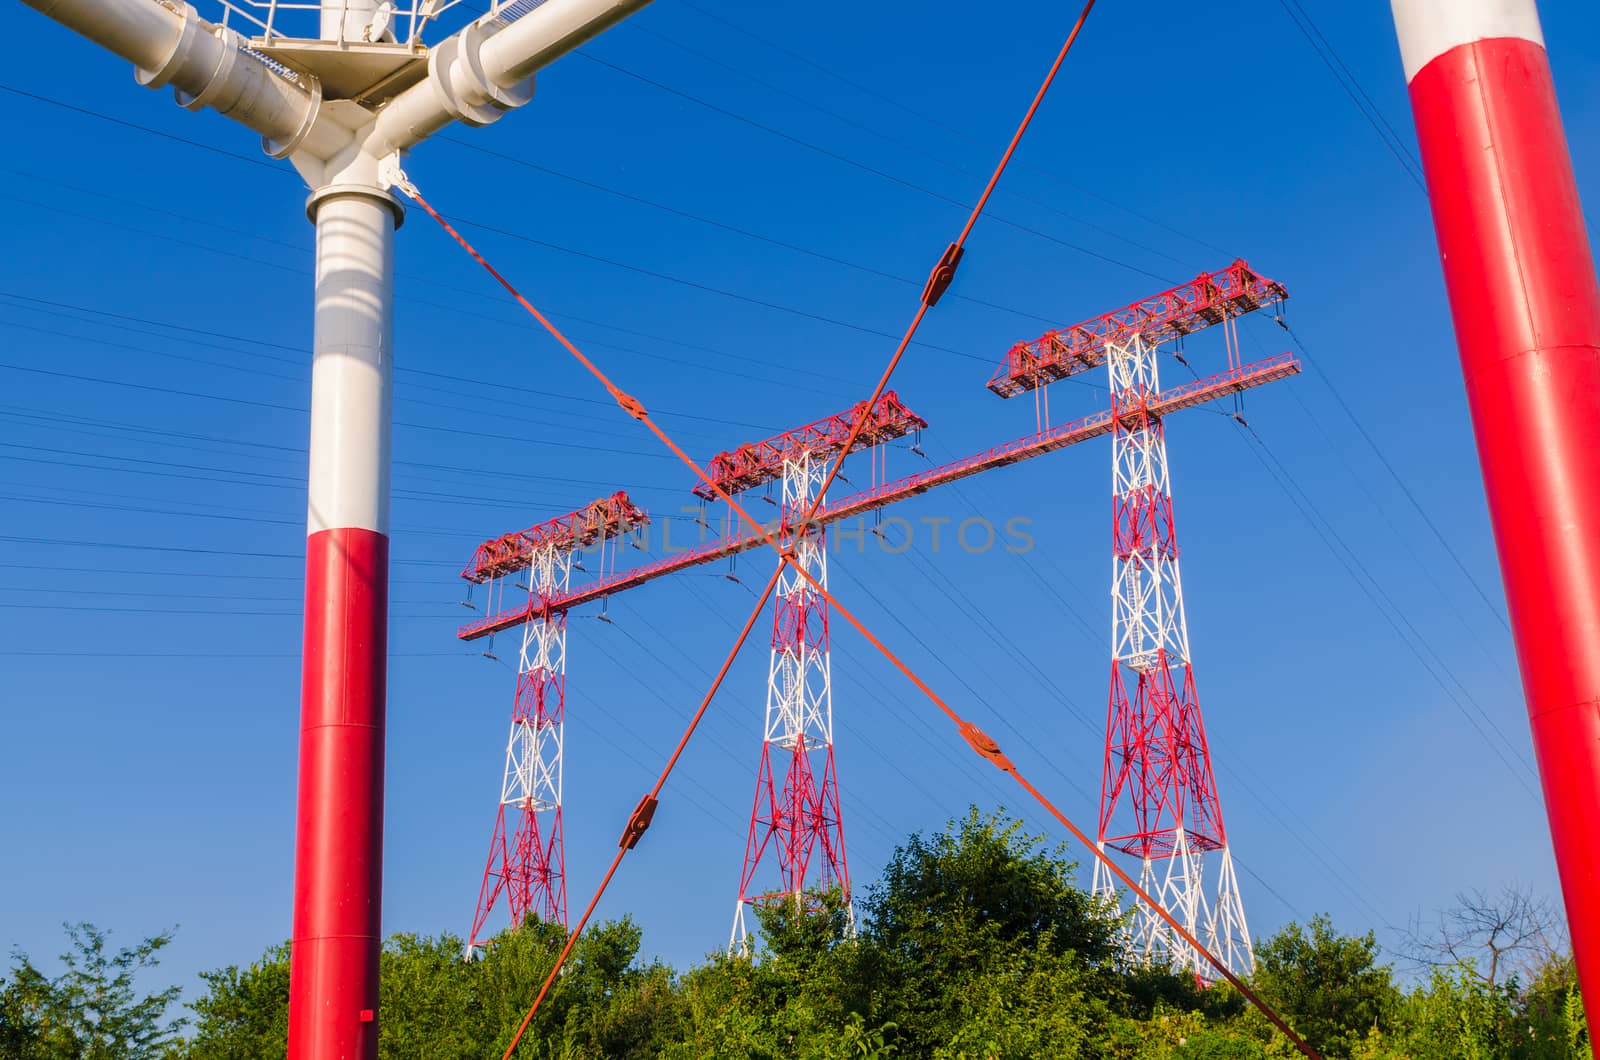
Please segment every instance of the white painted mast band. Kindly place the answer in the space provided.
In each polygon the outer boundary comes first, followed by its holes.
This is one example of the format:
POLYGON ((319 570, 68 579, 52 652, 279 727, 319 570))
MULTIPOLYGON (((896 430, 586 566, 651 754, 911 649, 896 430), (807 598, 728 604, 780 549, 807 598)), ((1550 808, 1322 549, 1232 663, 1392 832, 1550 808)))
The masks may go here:
POLYGON ((367 192, 331 196, 318 203, 316 297, 309 476, 308 535, 327 529, 353 528, 389 533, 390 430, 392 373, 392 301, 394 213, 386 198, 367 192))
POLYGON ((1459 46, 1489 39, 1519 39, 1545 46, 1535 0, 1390 0, 1408 85, 1420 70, 1434 59, 1459 46))

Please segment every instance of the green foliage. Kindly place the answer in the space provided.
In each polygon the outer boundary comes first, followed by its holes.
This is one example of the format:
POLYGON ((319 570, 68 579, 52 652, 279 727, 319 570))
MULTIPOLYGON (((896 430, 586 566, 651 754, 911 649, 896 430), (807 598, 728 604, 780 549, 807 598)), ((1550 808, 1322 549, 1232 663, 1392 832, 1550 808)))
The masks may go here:
POLYGON ((1325 915, 1313 918, 1309 932, 1293 922, 1257 948, 1254 984, 1265 1001, 1274 1006, 1314 1049, 1330 1057, 1347 1057, 1371 1030, 1388 1031, 1401 999, 1389 966, 1379 964, 1376 937, 1370 932, 1361 937, 1339 935, 1325 915))
MULTIPOLYGON (((1117 918, 1073 885, 1074 864, 1011 821, 974 812, 935 836, 913 836, 896 852, 880 883, 857 902, 864 915, 856 932, 842 893, 809 894, 761 907, 754 955, 715 954, 685 973, 639 959, 641 931, 627 918, 590 927, 531 1024, 517 1054, 525 1060, 781 1060, 1103 1058, 1107 1060, 1282 1060, 1299 1054, 1226 983, 1202 989, 1191 976, 1123 965, 1116 957, 1117 918)), ((1469 958, 1440 968, 1409 992, 1396 985, 1371 936, 1344 936, 1320 916, 1258 943, 1254 987, 1331 1060, 1587 1060, 1589 1040, 1570 957, 1521 962, 1527 983, 1479 974, 1469 958)), ((0 979, 0 1057, 4 1060, 278 1060, 286 1051, 290 948, 276 945, 254 963, 205 973, 188 1040, 175 1040, 183 1022, 165 1016, 177 990, 140 996, 134 974, 154 964, 167 934, 111 955, 102 932, 79 925, 62 975, 51 980, 19 954, 9 979, 0 979)), ((561 929, 531 919, 467 962, 459 937, 395 934, 383 948, 378 1052, 383 1059, 473 1060, 502 1054, 565 941, 561 929)))
POLYGON ((196 1058, 226 1057, 232 1060, 271 1060, 284 1057, 287 1046, 289 976, 289 947, 286 943, 269 950, 260 960, 243 969, 233 965, 200 975, 208 989, 190 1006, 195 1013, 195 1033, 184 1055, 196 1058))
POLYGON ((178 987, 143 995, 135 982, 141 971, 158 964, 157 953, 171 941, 172 932, 164 932, 113 952, 107 948, 108 933, 87 924, 66 925, 70 949, 60 957, 64 972, 52 978, 39 969, 20 951, 13 953, 13 978, 0 999, 0 1040, 17 1060, 154 1060, 175 1043, 185 1021, 165 1015, 181 993, 178 987))

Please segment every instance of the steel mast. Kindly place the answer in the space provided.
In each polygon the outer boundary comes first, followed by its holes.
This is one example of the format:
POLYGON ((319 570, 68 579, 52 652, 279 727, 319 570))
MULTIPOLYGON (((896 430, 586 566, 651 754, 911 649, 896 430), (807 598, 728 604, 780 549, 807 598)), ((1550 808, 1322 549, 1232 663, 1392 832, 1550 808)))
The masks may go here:
POLYGON ((1535 0, 1393 0, 1392 4, 1516 648, 1580 985, 1590 1014, 1600 1012, 1600 725, 1600 292, 1535 0))
POLYGON ((269 156, 288 159, 311 187, 306 212, 316 227, 313 359, 308 484, 306 591, 288 1050, 293 1060, 376 1057, 379 968, 393 350, 393 247, 403 211, 390 192, 402 155, 450 123, 484 126, 532 99, 534 72, 646 4, 649 0, 549 0, 541 6, 493 4, 489 12, 430 48, 421 39, 432 18, 451 5, 433 0, 324 0, 319 4, 218 1, 221 24, 206 20, 181 0, 26 0, 31 6, 133 64, 140 84, 171 88, 187 110, 213 108, 259 134, 269 156))

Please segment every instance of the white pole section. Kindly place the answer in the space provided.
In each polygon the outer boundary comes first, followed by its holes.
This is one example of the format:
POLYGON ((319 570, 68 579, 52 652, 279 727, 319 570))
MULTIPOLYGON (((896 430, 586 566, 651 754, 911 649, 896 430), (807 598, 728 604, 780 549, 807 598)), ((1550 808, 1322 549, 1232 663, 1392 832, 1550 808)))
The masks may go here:
POLYGON ((393 203, 376 191, 342 191, 318 196, 313 203, 317 233, 304 651, 288 1052, 289 1060, 375 1060, 377 1045, 385 714, 394 231, 397 217, 393 203))

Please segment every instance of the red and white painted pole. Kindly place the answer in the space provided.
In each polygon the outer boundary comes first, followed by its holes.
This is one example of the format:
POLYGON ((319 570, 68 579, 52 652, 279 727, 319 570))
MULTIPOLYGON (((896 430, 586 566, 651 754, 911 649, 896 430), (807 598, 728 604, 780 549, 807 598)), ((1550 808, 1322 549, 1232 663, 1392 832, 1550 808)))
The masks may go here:
POLYGON ((393 242, 398 215, 393 200, 373 187, 333 185, 312 196, 317 242, 303 678, 288 1050, 289 1060, 372 1060, 376 1057, 381 902, 392 358, 393 242))
POLYGON ((1534 0, 1392 0, 1522 677, 1580 981, 1590 1014, 1600 1014, 1600 294, 1534 0))

